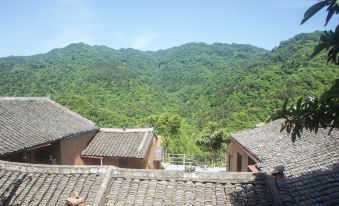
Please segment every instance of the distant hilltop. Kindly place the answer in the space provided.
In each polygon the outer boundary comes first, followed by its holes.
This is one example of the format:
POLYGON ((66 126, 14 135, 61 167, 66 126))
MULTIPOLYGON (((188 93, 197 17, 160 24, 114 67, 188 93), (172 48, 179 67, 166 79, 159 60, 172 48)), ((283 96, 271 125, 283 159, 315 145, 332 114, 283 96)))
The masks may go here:
MULTIPOLYGON (((0 58, 0 96, 47 96, 98 124, 99 127, 117 128, 149 127, 157 121, 162 123, 172 119, 179 132, 170 142, 174 151, 180 153, 199 152, 200 148, 195 143, 196 138, 209 131, 211 124, 217 130, 223 130, 225 135, 240 130, 253 127, 264 120, 282 106, 285 99, 295 99, 302 96, 316 96, 330 86, 337 75, 337 67, 325 63, 326 55, 322 54, 310 60, 310 55, 319 40, 320 32, 300 34, 283 42, 278 46, 270 51, 248 45, 216 43, 212 44, 198 43, 190 43, 180 46, 154 52, 146 52, 133 49, 114 49, 104 46, 92 46, 81 43, 72 44, 60 49, 54 49, 48 53, 22 57, 8 57, 0 58)), ((158 135, 163 136, 169 132, 164 129, 158 135)))

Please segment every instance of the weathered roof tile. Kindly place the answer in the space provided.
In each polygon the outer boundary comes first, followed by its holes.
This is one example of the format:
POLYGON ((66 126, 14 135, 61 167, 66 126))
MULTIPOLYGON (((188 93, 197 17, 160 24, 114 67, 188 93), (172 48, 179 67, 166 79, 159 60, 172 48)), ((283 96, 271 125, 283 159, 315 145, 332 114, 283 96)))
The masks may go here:
POLYGON ((95 131, 98 129, 93 122, 88 120, 47 98, 31 97, 0 97, 0 155, 20 150, 56 140, 71 137, 78 134, 86 132, 95 131))
POLYGON ((197 205, 272 205, 272 196, 266 184, 265 175, 261 174, 241 173, 243 174, 231 173, 198 173, 188 174, 183 172, 173 171, 145 170, 117 169, 112 176, 111 187, 106 196, 106 205, 197 205))
MULTIPOLYGON (((243 147, 256 158, 261 162, 256 165, 266 172, 271 172, 276 166, 283 165, 285 168, 285 176, 286 186, 280 195, 290 193, 297 204, 319 204, 330 205, 334 203, 339 205, 339 186, 338 182, 339 178, 339 154, 338 149, 339 129, 334 129, 329 135, 329 129, 321 129, 316 133, 305 130, 299 138, 293 144, 289 134, 284 131, 280 132, 281 125, 284 120, 276 120, 264 126, 253 129, 240 132, 236 134, 232 134, 231 138, 243 147)), ((287 203, 290 204, 290 198, 285 198, 287 203)))
POLYGON ((262 173, 253 174, 249 173, 192 173, 188 174, 181 171, 169 171, 125 169, 115 168, 111 166, 68 166, 40 165, 17 163, 0 161, 0 205, 64 205, 66 200, 73 191, 78 192, 79 196, 85 199, 85 205, 198 205, 272 205, 272 197, 269 189, 266 183, 266 175, 262 173))
POLYGON ((0 205, 65 205, 66 200, 72 191, 78 192, 85 200, 86 205, 93 205, 101 185, 109 168, 107 167, 100 168, 96 167, 75 167, 67 166, 63 167, 59 166, 39 165, 35 165, 0 161, 0 205))
POLYGON ((139 158, 143 158, 145 157, 154 137, 153 130, 152 128, 130 129, 111 129, 103 128, 98 132, 94 138, 87 147, 82 153, 83 156, 116 157, 139 158))

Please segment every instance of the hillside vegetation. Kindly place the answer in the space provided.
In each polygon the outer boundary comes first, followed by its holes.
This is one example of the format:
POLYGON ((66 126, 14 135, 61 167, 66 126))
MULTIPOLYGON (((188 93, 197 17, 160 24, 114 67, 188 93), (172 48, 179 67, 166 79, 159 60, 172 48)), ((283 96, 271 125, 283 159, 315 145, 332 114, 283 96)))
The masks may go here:
POLYGON ((326 56, 322 54, 311 60, 308 59, 320 37, 320 32, 306 34, 301 34, 283 42, 277 47, 270 51, 247 45, 217 43, 210 45, 202 43, 191 43, 169 49, 152 52, 144 52, 132 49, 115 50, 104 46, 90 46, 82 43, 72 44, 64 48, 53 50, 45 54, 23 57, 10 57, 0 58, 0 96, 47 96, 97 123, 101 127, 130 127, 157 126, 159 135, 169 137, 168 144, 172 152, 199 153, 200 149, 195 145, 195 140, 211 123, 226 134, 251 127, 264 120, 276 110, 280 108, 286 98, 294 100, 300 97, 317 96, 332 85, 338 73, 335 66, 325 63, 326 56))

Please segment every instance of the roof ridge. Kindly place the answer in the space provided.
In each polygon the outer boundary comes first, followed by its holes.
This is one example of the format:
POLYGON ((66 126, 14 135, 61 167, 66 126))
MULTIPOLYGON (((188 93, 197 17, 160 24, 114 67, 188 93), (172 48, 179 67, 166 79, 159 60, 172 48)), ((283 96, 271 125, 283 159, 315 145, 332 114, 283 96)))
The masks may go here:
POLYGON ((58 173, 62 174, 83 173, 105 173, 111 168, 116 168, 113 166, 105 166, 83 165, 74 166, 70 165, 55 165, 35 164, 27 163, 11 162, 0 160, 0 169, 18 171, 28 173, 58 173))
POLYGON ((204 181, 221 182, 229 182, 230 180, 239 181, 249 181, 265 180, 267 174, 262 172, 256 173, 244 172, 240 173, 236 172, 221 172, 215 173, 203 172, 187 173, 183 171, 167 170, 134 169, 123 168, 119 168, 112 166, 79 165, 78 166, 68 165, 55 165, 35 164, 27 163, 11 162, 0 160, 0 169, 16 171, 24 172, 29 173, 58 173, 62 174, 83 173, 106 173, 112 171, 114 177, 121 177, 119 176, 146 179, 162 179, 166 180, 177 179, 204 181))
POLYGON ((113 177, 127 177, 139 179, 146 179, 169 180, 173 180, 173 179, 177 180, 192 181, 203 181, 225 183, 231 182, 252 181, 266 181, 267 174, 263 172, 256 173, 246 172, 217 172, 213 173, 209 172, 204 172, 186 173, 185 171, 165 170, 136 169, 118 168, 113 170, 113 177))
POLYGON ((99 132, 152 132, 155 130, 152 128, 100 128, 99 132))
POLYGON ((47 101, 52 100, 48 97, 27 97, 21 96, 23 97, 9 96, 0 96, 0 101, 4 101, 15 100, 23 101, 32 100, 47 101))

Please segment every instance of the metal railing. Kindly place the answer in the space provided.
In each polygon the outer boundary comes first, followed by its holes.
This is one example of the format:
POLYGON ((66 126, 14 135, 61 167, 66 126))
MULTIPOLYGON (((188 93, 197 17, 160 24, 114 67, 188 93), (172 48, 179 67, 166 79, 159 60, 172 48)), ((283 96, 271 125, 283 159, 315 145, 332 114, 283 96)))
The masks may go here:
POLYGON ((192 166, 194 162, 194 155, 186 154, 168 154, 168 160, 169 164, 178 165, 184 165, 184 166, 188 165, 192 166))
POLYGON ((163 161, 164 162, 168 163, 171 165, 182 165, 187 166, 185 165, 191 166, 210 167, 226 167, 226 157, 224 156, 205 156, 189 154, 174 154, 168 153, 170 154, 165 155, 163 161))

